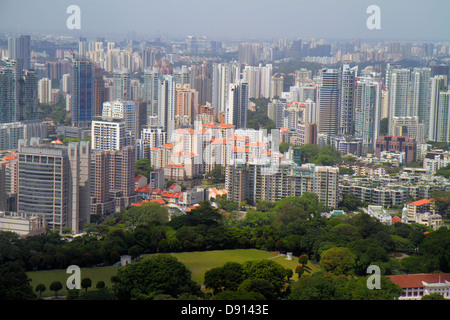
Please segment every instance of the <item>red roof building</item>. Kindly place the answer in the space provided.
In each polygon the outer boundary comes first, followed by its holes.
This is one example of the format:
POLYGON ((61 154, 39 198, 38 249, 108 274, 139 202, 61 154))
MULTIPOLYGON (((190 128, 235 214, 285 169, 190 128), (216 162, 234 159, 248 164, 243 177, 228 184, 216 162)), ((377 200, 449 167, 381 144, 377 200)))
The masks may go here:
POLYGON ((437 274, 421 274, 399 275, 392 275, 386 276, 394 283, 400 286, 403 290, 403 294, 399 298, 399 300, 420 300, 424 295, 428 295, 432 293, 440 293, 445 299, 450 299, 450 273, 439 273, 437 274))

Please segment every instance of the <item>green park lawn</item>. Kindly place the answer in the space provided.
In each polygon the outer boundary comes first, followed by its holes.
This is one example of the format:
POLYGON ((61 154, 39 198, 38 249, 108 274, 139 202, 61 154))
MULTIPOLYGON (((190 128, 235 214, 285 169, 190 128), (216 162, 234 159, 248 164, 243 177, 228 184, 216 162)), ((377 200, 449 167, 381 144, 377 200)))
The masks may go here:
MULTIPOLYGON (((227 262, 236 262, 241 263, 252 260, 271 259, 286 268, 291 268, 294 272, 293 280, 297 280, 297 274, 295 274, 295 269, 298 265, 298 257, 295 257, 291 260, 287 260, 285 255, 277 256, 277 253, 253 249, 237 249, 233 250, 222 250, 195 252, 167 253, 177 258, 192 272, 192 279, 202 285, 204 278, 204 273, 213 268, 222 266, 227 262)), ((65 285, 68 278, 71 274, 66 273, 66 270, 45 270, 26 273, 31 280, 31 285, 34 291, 37 284, 41 283, 45 285, 47 289, 42 295, 44 297, 50 297, 54 296, 54 292, 49 290, 51 282, 59 280, 63 285, 63 289, 58 292, 58 296, 65 296, 67 292, 65 285)), ((114 266, 90 268, 81 268, 81 279, 87 277, 92 280, 92 288, 94 288, 98 281, 104 281, 107 287, 111 287, 111 277, 116 274, 120 267, 114 266)), ((310 268, 312 273, 318 270, 318 267, 310 262, 306 266, 310 268)), ((148 254, 142 257, 143 260, 153 255, 148 254)))
MULTIPOLYGON (((227 262, 236 262, 241 263, 252 260, 271 259, 286 268, 292 269, 294 273, 294 281, 298 278, 295 272, 295 268, 299 265, 297 256, 291 260, 287 260, 285 255, 281 256, 277 256, 277 253, 254 249, 235 249, 233 250, 220 250, 196 252, 168 253, 183 262, 192 273, 192 279, 200 284, 203 283, 205 272, 213 268, 222 266, 227 262)), ((311 269, 311 273, 317 271, 319 267, 309 262, 307 266, 311 269)), ((142 258, 148 257, 152 255, 146 255, 142 258)))

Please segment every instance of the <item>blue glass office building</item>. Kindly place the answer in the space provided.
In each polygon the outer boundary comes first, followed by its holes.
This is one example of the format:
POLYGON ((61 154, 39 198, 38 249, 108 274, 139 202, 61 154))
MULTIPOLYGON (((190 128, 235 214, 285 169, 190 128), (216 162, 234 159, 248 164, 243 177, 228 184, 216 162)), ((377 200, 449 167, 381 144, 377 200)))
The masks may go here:
POLYGON ((72 99, 72 125, 76 127, 86 128, 90 127, 91 120, 94 114, 94 99, 95 95, 94 82, 94 72, 93 63, 89 61, 82 60, 73 62, 72 99))

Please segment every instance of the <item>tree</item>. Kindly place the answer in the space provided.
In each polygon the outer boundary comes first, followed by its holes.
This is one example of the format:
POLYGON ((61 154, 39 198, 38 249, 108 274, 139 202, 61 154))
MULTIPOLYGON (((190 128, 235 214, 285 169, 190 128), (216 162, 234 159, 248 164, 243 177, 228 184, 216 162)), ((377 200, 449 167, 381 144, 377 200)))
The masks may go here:
POLYGON ((35 291, 38 292, 39 292, 39 300, 41 297, 43 292, 46 291, 46 286, 44 284, 40 283, 41 284, 36 285, 35 291))
POLYGON ((166 224, 169 220, 169 213, 166 207, 162 206, 158 203, 154 202, 147 202, 138 207, 131 207, 126 210, 123 214, 123 218, 126 226, 134 227, 139 226, 148 226, 152 224, 166 224))
POLYGON ((388 134, 388 122, 389 122, 388 118, 382 118, 380 122, 380 131, 379 135, 382 136, 384 136, 388 134))
POLYGON ((205 272, 205 279, 204 284, 206 288, 214 289, 213 290, 215 294, 221 291, 230 290, 235 292, 243 280, 243 266, 236 262, 227 262, 221 267, 214 268, 209 270, 205 272))
POLYGON ((135 166, 135 176, 142 175, 148 178, 149 180, 150 172, 154 170, 153 169, 150 164, 150 160, 146 158, 136 161, 135 166))
POLYGON ((338 206, 340 207, 344 207, 348 212, 356 211, 362 204, 361 200, 355 195, 353 194, 347 193, 343 195, 343 200, 339 202, 338 206))
POLYGON ((102 289, 106 287, 104 286, 106 286, 104 281, 101 280, 97 282, 96 287, 98 289, 102 289))
POLYGON ((212 299, 215 300, 265 300, 265 298, 262 294, 255 292, 239 292, 228 290, 215 295, 212 299))
POLYGON ((248 261, 243 264, 243 276, 245 280, 250 279, 250 280, 259 279, 263 279, 269 281, 273 285, 274 291, 278 296, 281 292, 284 287, 284 280, 286 276, 285 269, 279 264, 274 261, 270 260, 254 260, 252 261, 248 261))
POLYGON ((327 271, 333 274, 338 275, 342 275, 349 274, 352 270, 355 264, 355 257, 353 253, 347 248, 343 247, 336 247, 326 250, 320 257, 320 266, 322 267, 327 271))
POLYGON ((308 256, 305 254, 303 254, 299 256, 298 261, 303 267, 308 263, 308 256))
POLYGON ((244 281, 243 281, 239 287, 238 288, 238 292, 254 292, 262 294, 267 300, 272 300, 276 298, 278 293, 275 289, 273 284, 269 281, 265 279, 248 279, 244 281))
POLYGON ((0 300, 27 300, 37 298, 30 284, 31 281, 28 277, 22 265, 18 262, 14 262, 8 261, 0 266, 0 300))
POLYGON ((290 281, 290 280, 293 276, 294 273, 293 273, 292 269, 288 268, 285 269, 286 273, 286 280, 289 281, 290 281))
POLYGON ((81 281, 81 287, 86 290, 84 291, 87 292, 88 288, 90 288, 92 285, 92 280, 89 278, 83 278, 81 281))
POLYGON ((207 175, 206 173, 206 177, 210 178, 214 184, 224 183, 225 181, 224 168, 220 165, 216 165, 207 175))
POLYGON ((175 298, 184 293, 188 293, 196 295, 200 295, 200 286, 191 280, 191 273, 184 264, 178 261, 175 257, 164 254, 157 254, 139 262, 129 265, 122 269, 119 269, 116 275, 111 278, 114 285, 113 289, 116 296, 119 300, 139 299, 137 300, 151 299, 158 294, 168 294, 175 298))
POLYGON ((446 300, 441 294, 437 293, 433 293, 426 295, 422 296, 421 300, 446 300))
POLYGON ((283 153, 287 152, 289 148, 291 145, 291 144, 287 142, 283 142, 279 144, 279 150, 282 154, 283 153))
POLYGON ((55 281, 50 284, 50 290, 51 290, 55 292, 55 299, 57 296, 58 291, 62 289, 63 287, 62 283, 59 281, 55 281))
POLYGON ((317 272, 311 275, 305 275, 301 277, 295 282, 291 286, 291 292, 289 298, 293 300, 344 300, 349 298, 346 296, 342 287, 337 285, 338 281, 333 281, 328 278, 324 277, 323 272, 317 272))

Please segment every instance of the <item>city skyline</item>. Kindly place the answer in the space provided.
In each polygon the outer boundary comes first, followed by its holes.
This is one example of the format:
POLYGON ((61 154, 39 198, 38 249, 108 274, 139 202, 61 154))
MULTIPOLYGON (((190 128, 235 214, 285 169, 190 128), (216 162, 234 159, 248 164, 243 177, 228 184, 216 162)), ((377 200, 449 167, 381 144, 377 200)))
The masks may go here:
POLYGON ((401 0, 395 2, 383 0, 375 2, 366 0, 349 0, 344 3, 326 0, 316 1, 303 1, 285 0, 277 1, 276 6, 267 0, 261 1, 250 0, 244 1, 212 1, 200 0, 182 1, 178 0, 164 1, 147 1, 133 0, 125 2, 113 1, 61 1, 49 0, 38 2, 26 0, 13 1, 7 0, 0 4, 0 18, 3 32, 12 33, 51 33, 62 34, 76 38, 80 36, 108 36, 131 35, 138 38, 144 38, 161 36, 176 37, 184 37, 188 35, 203 35, 214 38, 228 38, 232 39, 309 38, 342 39, 361 38, 368 39, 445 41, 449 39, 446 31, 450 25, 444 14, 450 9, 450 4, 440 0, 427 1, 426 4, 418 0, 409 1, 401 0), (81 29, 69 30, 65 24, 70 15, 66 11, 70 5, 78 5, 81 11, 81 29), (368 29, 366 23, 371 14, 366 12, 370 5, 377 5, 380 9, 380 29, 368 29))

